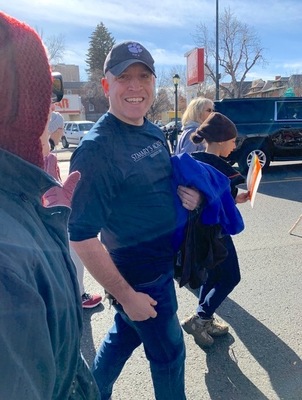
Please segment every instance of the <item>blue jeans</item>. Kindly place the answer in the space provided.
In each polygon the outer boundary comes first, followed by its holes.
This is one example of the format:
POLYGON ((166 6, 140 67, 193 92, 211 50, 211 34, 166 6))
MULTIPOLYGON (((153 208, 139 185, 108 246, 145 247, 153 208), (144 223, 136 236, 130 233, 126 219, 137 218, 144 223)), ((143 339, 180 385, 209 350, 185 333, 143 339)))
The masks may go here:
POLYGON ((228 295, 240 281, 240 272, 237 254, 231 236, 228 235, 224 237, 224 243, 228 251, 228 256, 224 261, 213 269, 209 270, 206 282, 201 286, 199 296, 199 305, 197 309, 197 312, 200 317, 204 319, 210 319, 213 315, 215 311, 228 295))
POLYGON ((152 282, 136 285, 135 290, 147 293, 158 302, 156 307, 157 317, 140 322, 130 320, 119 304, 115 306, 116 312, 113 325, 107 334, 96 355, 92 369, 93 374, 100 390, 102 400, 108 400, 112 394, 113 384, 117 379, 124 365, 138 345, 143 344, 146 356, 149 360, 156 400, 185 400, 184 373, 185 349, 182 330, 176 313, 177 309, 177 303, 172 272, 161 276, 152 282))

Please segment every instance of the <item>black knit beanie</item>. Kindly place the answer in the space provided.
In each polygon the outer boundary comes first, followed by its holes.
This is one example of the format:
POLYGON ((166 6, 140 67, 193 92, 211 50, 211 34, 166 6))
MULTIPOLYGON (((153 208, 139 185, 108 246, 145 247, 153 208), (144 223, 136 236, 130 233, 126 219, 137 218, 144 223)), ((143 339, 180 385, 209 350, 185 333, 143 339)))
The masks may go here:
POLYGON ((235 124, 228 118, 222 114, 218 112, 212 112, 208 117, 192 135, 191 140, 195 143, 200 143, 204 139, 208 142, 224 142, 234 138, 237 136, 237 130, 235 124))

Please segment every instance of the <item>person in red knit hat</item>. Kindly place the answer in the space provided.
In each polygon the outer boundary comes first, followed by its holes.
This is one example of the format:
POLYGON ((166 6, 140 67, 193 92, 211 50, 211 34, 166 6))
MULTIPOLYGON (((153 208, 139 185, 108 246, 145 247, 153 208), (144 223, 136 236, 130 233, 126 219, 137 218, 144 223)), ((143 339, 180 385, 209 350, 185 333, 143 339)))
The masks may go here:
POLYGON ((0 365, 0 398, 12 400, 29 399, 34 400, 49 399, 100 399, 99 393, 93 378, 80 352, 82 328, 82 307, 74 265, 69 254, 67 228, 67 221, 70 209, 63 206, 56 206, 56 212, 51 208, 44 207, 42 200, 44 193, 54 186, 60 187, 59 183, 43 170, 44 161, 42 144, 49 133, 46 128, 49 116, 52 90, 52 79, 46 51, 37 33, 27 25, 0 11, 0 171, 0 221, 0 346, 1 350, 0 365))

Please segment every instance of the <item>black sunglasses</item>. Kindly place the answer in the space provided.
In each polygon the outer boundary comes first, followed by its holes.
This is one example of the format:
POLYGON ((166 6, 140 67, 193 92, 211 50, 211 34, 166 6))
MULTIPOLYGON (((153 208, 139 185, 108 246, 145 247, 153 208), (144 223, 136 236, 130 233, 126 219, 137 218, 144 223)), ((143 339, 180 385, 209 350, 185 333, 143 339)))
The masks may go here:
POLYGON ((56 103, 61 101, 63 97, 64 93, 63 80, 61 73, 57 72, 52 72, 52 82, 53 80, 52 87, 52 95, 51 99, 52 103, 56 103))

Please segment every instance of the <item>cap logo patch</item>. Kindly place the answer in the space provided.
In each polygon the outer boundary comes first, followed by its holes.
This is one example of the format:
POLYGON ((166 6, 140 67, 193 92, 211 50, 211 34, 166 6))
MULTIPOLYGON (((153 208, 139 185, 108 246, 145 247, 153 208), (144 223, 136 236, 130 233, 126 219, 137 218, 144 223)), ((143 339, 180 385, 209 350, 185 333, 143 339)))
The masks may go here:
POLYGON ((128 49, 130 53, 134 56, 139 56, 139 53, 143 52, 143 50, 139 44, 137 43, 132 43, 128 45, 128 49))

